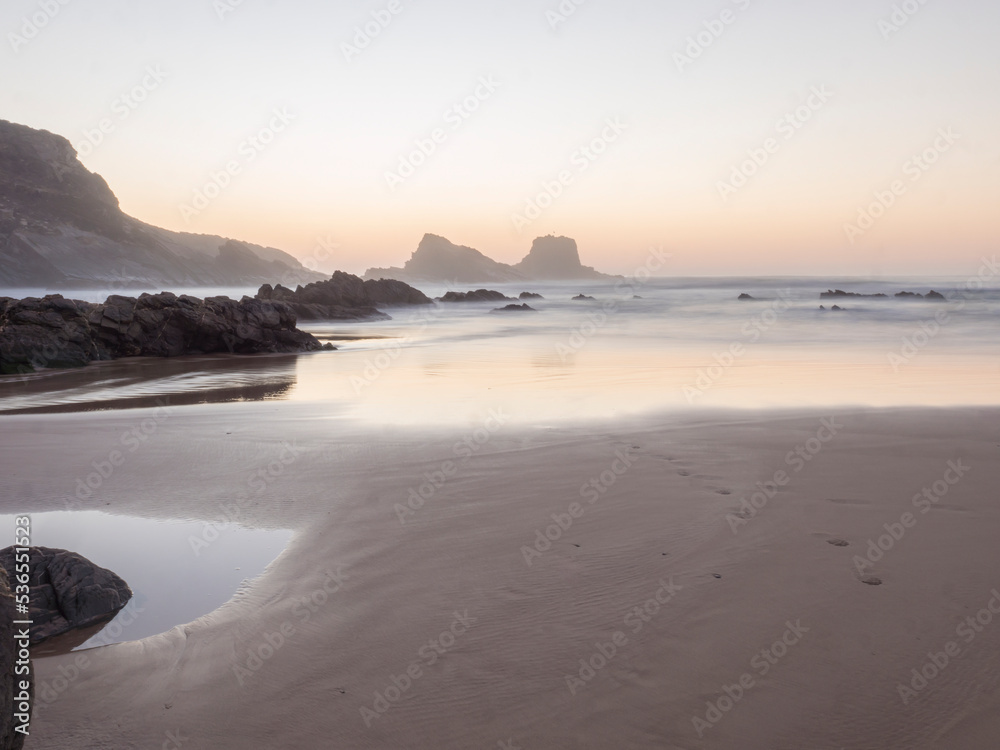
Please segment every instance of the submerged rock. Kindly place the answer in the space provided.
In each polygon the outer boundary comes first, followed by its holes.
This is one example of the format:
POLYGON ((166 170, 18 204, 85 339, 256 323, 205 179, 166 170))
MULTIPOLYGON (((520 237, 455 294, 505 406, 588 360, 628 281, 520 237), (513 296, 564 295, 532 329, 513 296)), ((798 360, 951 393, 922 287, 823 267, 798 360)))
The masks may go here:
POLYGON ((828 290, 820 294, 820 299, 829 298, 885 298, 888 296, 882 293, 868 294, 849 292, 838 289, 836 290, 828 290))
POLYGON ((493 313, 516 312, 539 312, 531 307, 525 303, 526 304, 510 304, 500 308, 496 308, 491 311, 493 313))
MULTIPOLYGON (((116 574, 93 563, 81 555, 66 550, 42 547, 30 547, 30 612, 33 623, 30 627, 31 644, 35 644, 76 629, 86 628, 110 620, 132 598, 132 592, 128 585, 116 574)), ((0 563, 10 577, 15 570, 15 548, 8 547, 0 551, 0 563)))
POLYGON ((445 302, 483 302, 512 301, 513 299, 498 291, 485 289, 478 289, 467 292, 455 292, 451 291, 438 298, 438 301, 445 302))

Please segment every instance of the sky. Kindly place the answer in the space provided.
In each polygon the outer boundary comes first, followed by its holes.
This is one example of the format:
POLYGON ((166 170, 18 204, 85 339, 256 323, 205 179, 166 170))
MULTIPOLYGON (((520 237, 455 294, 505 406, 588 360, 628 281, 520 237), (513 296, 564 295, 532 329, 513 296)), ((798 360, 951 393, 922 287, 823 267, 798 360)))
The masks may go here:
POLYGON ((180 231, 217 234, 281 248, 324 272, 403 264, 428 231, 511 264, 523 258, 538 235, 575 237, 584 263, 608 272, 629 273, 659 247, 673 256, 665 275, 971 275, 998 246, 1000 192, 1000 4, 987 0, 725 0, 681 3, 646 0, 384 0, 344 3, 305 0, 180 0, 158 4, 109 0, 7 0, 0 15, 0 118, 63 134, 75 145, 85 166, 105 177, 126 212, 149 223, 180 231))

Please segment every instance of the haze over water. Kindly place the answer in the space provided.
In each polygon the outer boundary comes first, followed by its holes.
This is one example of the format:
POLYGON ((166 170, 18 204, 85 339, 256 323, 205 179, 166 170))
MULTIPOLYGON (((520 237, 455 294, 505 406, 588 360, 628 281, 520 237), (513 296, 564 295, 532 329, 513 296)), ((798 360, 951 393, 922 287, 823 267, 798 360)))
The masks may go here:
MULTIPOLYGON (((77 371, 43 373, 6 383, 0 395, 0 413, 21 410, 63 411, 154 405, 165 397, 173 404, 270 400, 307 406, 309 415, 409 424, 476 423, 497 408, 513 419, 535 422, 637 414, 658 409, 686 410, 699 407, 780 408, 836 406, 989 405, 1000 403, 1000 328, 992 324, 1000 310, 1000 289, 988 280, 983 290, 966 290, 966 278, 910 278, 872 281, 810 278, 654 279, 615 291, 613 284, 547 283, 491 286, 513 297, 528 289, 546 298, 526 301, 539 312, 490 313, 502 303, 441 304, 423 309, 390 309, 393 321, 302 323, 301 327, 338 346, 337 352, 297 356, 201 357, 99 363, 77 371), (833 287, 856 292, 889 294, 887 299, 819 299, 820 292, 833 287), (932 288, 948 296, 947 302, 892 298, 900 290, 925 293, 932 288), (580 292, 594 297, 595 301, 571 301, 580 292), (737 301, 740 293, 750 293, 755 301, 737 301)), ((443 294, 445 286, 421 285, 430 296, 443 294)), ((237 298, 250 290, 219 290, 237 298)), ((84 291, 66 296, 88 298, 84 291)))

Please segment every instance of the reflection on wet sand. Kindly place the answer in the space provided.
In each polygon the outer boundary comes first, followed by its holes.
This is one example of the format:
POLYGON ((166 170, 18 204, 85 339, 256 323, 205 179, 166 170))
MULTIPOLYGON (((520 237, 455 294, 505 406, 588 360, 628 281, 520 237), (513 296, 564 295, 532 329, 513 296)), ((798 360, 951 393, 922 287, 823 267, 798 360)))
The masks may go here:
POLYGON ((3 378, 0 414, 50 413, 154 407, 167 403, 177 405, 267 400, 285 397, 296 382, 295 369, 296 355, 262 355, 256 356, 213 355, 169 358, 134 358, 96 363, 80 369, 47 371, 16 378, 3 378))

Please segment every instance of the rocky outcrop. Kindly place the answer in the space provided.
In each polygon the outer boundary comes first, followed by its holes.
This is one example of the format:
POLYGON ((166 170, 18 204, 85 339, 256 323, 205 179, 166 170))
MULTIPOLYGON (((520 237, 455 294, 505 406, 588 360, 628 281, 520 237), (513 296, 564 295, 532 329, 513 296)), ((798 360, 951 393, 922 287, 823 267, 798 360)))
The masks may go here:
POLYGON ((283 251, 211 236, 174 232, 151 226, 122 213, 117 198, 103 178, 82 166, 71 143, 59 135, 0 120, 0 287, 89 288, 124 289, 140 286, 253 285, 276 278, 294 284, 322 278, 283 251))
MULTIPOLYGON (((86 628, 110 620, 132 598, 132 591, 126 583, 114 573, 95 564, 79 554, 65 550, 42 547, 30 547, 30 612, 33 623, 30 627, 31 644, 35 644, 76 629, 86 628)), ((15 552, 13 546, 0 550, 0 564, 10 577, 14 574, 15 552)))
POLYGON ((615 277, 601 273, 591 267, 583 266, 580 260, 576 240, 566 237, 549 235, 535 239, 527 256, 513 268, 523 274, 526 278, 536 280, 609 280, 615 277))
POLYGON ((276 301, 289 305, 301 319, 315 320, 368 319, 390 319, 388 315, 376 308, 434 304, 432 300, 418 290, 403 282, 391 279, 366 280, 338 270, 328 280, 317 282, 292 290, 280 285, 273 287, 267 283, 259 289, 256 298, 263 301, 276 301))
POLYGON ((595 297, 587 295, 581 293, 571 298, 572 301, 595 301, 595 297))
POLYGON ((825 292, 821 292, 820 299, 837 298, 885 298, 888 296, 883 293, 867 294, 848 292, 838 289, 836 290, 828 290, 825 292))
POLYGON ((494 261, 473 248, 456 245, 444 238, 433 234, 425 234, 416 250, 402 268, 371 268, 364 274, 367 279, 383 277, 420 281, 480 282, 485 281, 499 282, 524 280, 524 276, 508 265, 494 261))
MULTIPOLYGON (((19 647, 14 639, 15 627, 13 621, 21 618, 16 615, 14 598, 9 584, 7 571, 0 567, 0 703, 3 707, 0 717, 0 750, 22 750, 25 735, 14 730, 19 723, 14 717, 15 696, 21 694, 20 683, 27 678, 15 674, 15 664, 19 647)), ((33 680, 28 676, 29 686, 29 706, 33 701, 33 680)))
POLYGON ((756 299, 750 295, 746 293, 741 293, 737 299, 741 301, 753 301, 756 299))
POLYGON ((473 248, 455 245, 443 237, 427 234, 422 239, 417 249, 403 267, 373 268, 364 273, 366 278, 389 277, 411 281, 450 282, 505 282, 531 280, 611 280, 619 277, 603 274, 581 264, 575 239, 551 236, 536 238, 527 256, 519 263, 513 266, 492 260, 473 248))
POLYGON ((545 299, 541 294, 529 292, 521 292, 519 295, 519 299, 545 299))
POLYGON ((482 302, 513 301, 513 298, 508 297, 499 291, 483 289, 480 289, 467 292, 455 292, 451 291, 436 299, 442 302, 482 302))
MULTIPOLYGON (((839 298, 889 298, 885 293, 865 294, 838 290, 828 290, 820 294, 820 299, 839 298)), ((893 296, 898 299, 919 299, 935 301, 945 301, 945 296, 938 292, 931 290, 926 294, 922 294, 905 291, 898 292, 893 296)))
POLYGON ((500 308, 495 308, 490 313, 526 312, 538 312, 534 309, 525 303, 523 304, 510 304, 500 308))
POLYGON ((237 301, 225 297, 197 298, 165 292, 156 295, 144 294, 137 298, 114 295, 99 304, 66 299, 59 295, 19 300, 0 298, 0 374, 29 372, 39 367, 80 367, 92 361, 134 356, 171 356, 225 352, 240 354, 313 351, 333 346, 322 344, 312 335, 297 329, 295 311, 286 304, 247 298, 237 301))
POLYGON ((894 294, 895 298, 916 299, 920 299, 936 301, 944 301, 947 299, 941 293, 931 290, 926 294, 922 294, 904 291, 894 294))

